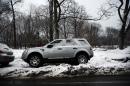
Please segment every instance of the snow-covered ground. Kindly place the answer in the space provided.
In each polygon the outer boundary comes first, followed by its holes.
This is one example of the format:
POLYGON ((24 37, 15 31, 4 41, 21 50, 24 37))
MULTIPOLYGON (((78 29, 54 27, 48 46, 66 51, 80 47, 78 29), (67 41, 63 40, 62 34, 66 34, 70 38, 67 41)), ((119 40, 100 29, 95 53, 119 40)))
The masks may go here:
POLYGON ((22 78, 35 77, 39 78, 54 77, 68 77, 79 76, 96 75, 115 75, 126 74, 130 73, 130 61, 126 61, 128 60, 125 58, 130 58, 130 47, 127 47, 127 48, 123 50, 115 49, 111 50, 107 50, 102 48, 95 48, 94 51, 94 57, 90 59, 88 63, 86 64, 82 64, 75 66, 67 64, 46 64, 42 67, 38 68, 34 68, 28 67, 30 66, 21 59, 22 52, 25 50, 13 50, 15 56, 15 60, 13 62, 12 61, 8 67, 1 67, 0 70, 0 76, 3 77, 9 77, 22 78))

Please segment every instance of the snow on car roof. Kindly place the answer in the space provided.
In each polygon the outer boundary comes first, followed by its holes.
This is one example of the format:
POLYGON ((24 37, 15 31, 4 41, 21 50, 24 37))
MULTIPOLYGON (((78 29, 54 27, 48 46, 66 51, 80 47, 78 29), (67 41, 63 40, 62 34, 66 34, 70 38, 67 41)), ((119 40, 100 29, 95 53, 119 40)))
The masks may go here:
POLYGON ((73 39, 78 40, 87 40, 84 38, 69 38, 65 39, 54 39, 57 40, 69 40, 73 39))

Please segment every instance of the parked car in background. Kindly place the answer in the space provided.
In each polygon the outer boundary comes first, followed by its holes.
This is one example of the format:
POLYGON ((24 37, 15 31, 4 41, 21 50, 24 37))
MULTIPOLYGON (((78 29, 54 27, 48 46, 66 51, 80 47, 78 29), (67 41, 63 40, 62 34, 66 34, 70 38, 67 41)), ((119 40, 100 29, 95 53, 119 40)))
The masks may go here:
POLYGON ((9 63, 10 62, 14 60, 14 58, 12 50, 5 44, 0 43, 0 65, 5 66, 7 66, 9 63))
POLYGON ((91 45, 90 45, 86 39, 57 39, 53 41, 42 47, 39 47, 27 49, 23 52, 22 57, 22 58, 25 62, 30 63, 28 64, 32 67, 39 67, 44 63, 50 61, 59 60, 57 61, 63 60, 63 62, 66 60, 71 61, 71 63, 83 64, 87 63, 90 58, 93 57, 93 53, 91 45))

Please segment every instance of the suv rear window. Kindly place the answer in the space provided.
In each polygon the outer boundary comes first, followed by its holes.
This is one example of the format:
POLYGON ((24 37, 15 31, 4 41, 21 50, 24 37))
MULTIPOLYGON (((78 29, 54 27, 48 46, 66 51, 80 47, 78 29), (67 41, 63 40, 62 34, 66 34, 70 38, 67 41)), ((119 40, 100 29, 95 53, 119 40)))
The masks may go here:
POLYGON ((67 40, 66 41, 66 45, 77 45, 77 44, 74 40, 70 39, 69 39, 67 40))
POLYGON ((87 45, 88 43, 84 40, 78 40, 81 45, 87 45))

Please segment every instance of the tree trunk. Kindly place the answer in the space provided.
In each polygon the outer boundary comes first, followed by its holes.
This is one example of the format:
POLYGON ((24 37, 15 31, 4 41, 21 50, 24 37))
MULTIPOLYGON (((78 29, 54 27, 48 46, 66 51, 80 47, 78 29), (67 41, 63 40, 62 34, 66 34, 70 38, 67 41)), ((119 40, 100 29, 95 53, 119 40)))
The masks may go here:
POLYGON ((127 20, 130 18, 128 18, 130 10, 129 4, 129 0, 120 0, 121 3, 118 9, 118 13, 120 18, 122 22, 122 27, 120 31, 119 36, 120 37, 119 40, 119 47, 121 50, 124 49, 125 40, 127 31, 128 30, 126 26, 127 26, 127 20), (123 5, 125 7, 123 12, 121 16, 121 9, 123 5), (123 14, 123 18, 122 16, 123 14))
POLYGON ((58 39, 59 39, 59 30, 58 27, 59 29, 58 25, 58 21, 57 8, 57 2, 58 1, 54 0, 54 22, 55 34, 55 38, 58 39))
POLYGON ((120 50, 124 49, 125 37, 126 36, 125 29, 125 25, 127 24, 123 24, 119 34, 119 49, 122 49, 120 50))
POLYGON ((127 15, 124 15, 123 20, 126 22, 123 22, 122 27, 120 31, 119 36, 120 37, 119 40, 119 49, 122 49, 120 50, 124 49, 124 45, 126 32, 125 33, 126 27, 127 15))
POLYGON ((74 37, 77 38, 77 22, 75 18, 74 21, 74 35, 75 33, 74 37))
POLYGON ((66 27, 66 22, 64 18, 64 38, 66 39, 67 38, 66 27))
POLYGON ((53 28, 53 0, 50 0, 49 5, 49 9, 50 13, 49 11, 50 15, 50 21, 49 25, 50 29, 49 32, 50 38, 49 38, 51 42, 53 39, 53 31, 54 33, 53 28))
POLYGON ((125 36, 121 31, 119 41, 119 47, 121 50, 124 49, 125 40, 125 36))
POLYGON ((14 47, 15 49, 17 45, 16 40, 16 28, 15 19, 15 15, 14 8, 12 0, 11 1, 11 5, 13 16, 13 22, 14 34, 14 47))

